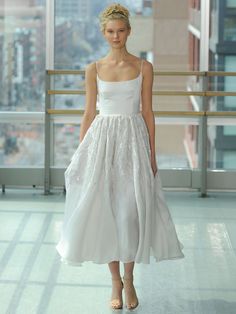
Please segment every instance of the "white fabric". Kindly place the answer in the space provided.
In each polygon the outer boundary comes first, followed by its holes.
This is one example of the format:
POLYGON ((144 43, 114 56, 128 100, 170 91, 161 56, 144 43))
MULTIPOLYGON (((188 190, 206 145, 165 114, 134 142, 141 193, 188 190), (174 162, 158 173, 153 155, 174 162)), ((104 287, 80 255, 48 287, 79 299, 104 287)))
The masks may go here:
POLYGON ((56 248, 61 257, 61 261, 76 266, 85 261, 90 261, 100 264, 117 260, 124 262, 150 263, 150 256, 153 255, 156 261, 185 257, 182 252, 183 246, 177 237, 176 231, 163 195, 159 174, 153 175, 150 159, 150 149, 148 131, 140 110, 140 94, 142 78, 142 72, 133 80, 114 82, 103 81, 97 76, 98 89, 99 111, 72 157, 69 165, 65 172, 66 197, 64 218, 61 230, 61 236, 56 248))

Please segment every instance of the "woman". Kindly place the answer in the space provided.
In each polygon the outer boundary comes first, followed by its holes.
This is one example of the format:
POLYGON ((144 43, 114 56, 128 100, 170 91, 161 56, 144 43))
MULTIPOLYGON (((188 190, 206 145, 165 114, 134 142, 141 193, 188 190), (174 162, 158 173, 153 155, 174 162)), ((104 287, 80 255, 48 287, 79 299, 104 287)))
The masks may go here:
POLYGON ((131 32, 128 10, 119 4, 111 4, 100 15, 101 30, 110 47, 109 53, 102 59, 90 64, 86 68, 86 104, 80 132, 80 143, 65 173, 66 189, 66 195, 65 212, 60 242, 56 246, 63 262, 78 265, 85 261, 92 261, 99 264, 108 263, 112 279, 112 291, 110 306, 115 310, 123 307, 122 291, 124 287, 126 308, 131 309, 138 307, 138 300, 133 282, 133 272, 135 263, 150 263, 151 254, 157 261, 184 257, 182 252, 183 246, 177 237, 176 231, 163 195, 155 157, 155 126, 152 105, 153 68, 151 63, 143 60, 129 53, 126 48, 126 42, 131 32), (122 280, 120 272, 120 262, 124 262, 124 275, 122 280), (95 115, 97 99, 99 100, 99 114, 95 115))

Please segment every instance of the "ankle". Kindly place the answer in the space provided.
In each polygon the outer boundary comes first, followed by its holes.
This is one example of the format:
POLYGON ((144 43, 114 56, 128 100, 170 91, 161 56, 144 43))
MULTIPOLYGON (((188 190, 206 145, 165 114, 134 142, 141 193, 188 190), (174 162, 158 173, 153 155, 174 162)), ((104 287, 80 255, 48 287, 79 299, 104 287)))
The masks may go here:
POLYGON ((133 274, 127 273, 129 274, 124 274, 123 279, 126 280, 133 280, 134 277, 133 274))
POLYGON ((122 279, 121 276, 113 276, 111 277, 112 281, 120 281, 122 279))

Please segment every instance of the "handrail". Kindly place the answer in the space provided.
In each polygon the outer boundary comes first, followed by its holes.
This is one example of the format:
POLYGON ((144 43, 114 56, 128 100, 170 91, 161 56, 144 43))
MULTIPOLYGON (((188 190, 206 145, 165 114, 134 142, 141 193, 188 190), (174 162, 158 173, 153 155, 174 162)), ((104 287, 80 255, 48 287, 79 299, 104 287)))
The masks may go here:
MULTIPOLYGON (((215 71, 214 71, 154 71, 154 76, 236 76, 236 72, 215 71)), ((46 70, 46 73, 49 75, 67 75, 65 74, 72 75, 83 75, 85 74, 85 70, 46 70)))
POLYGON ((236 72, 232 72, 216 71, 206 71, 206 75, 209 76, 236 76, 236 72))
MULTIPOLYGON (((197 96, 208 96, 206 97, 213 96, 236 96, 236 92, 212 91, 204 91, 206 92, 200 91, 167 91, 162 90, 158 91, 153 91, 152 93, 153 95, 164 96, 192 96, 190 95, 197 96)), ((83 95, 87 92, 84 90, 49 90, 47 91, 48 95, 83 95)))
MULTIPOLYGON (((154 115, 161 116, 201 116, 205 115, 205 112, 201 111, 196 112, 180 111, 153 111, 154 115)), ((59 114, 66 115, 82 115, 84 112, 84 110, 77 110, 71 109, 73 110, 59 109, 48 109, 47 112, 48 114, 52 114, 61 115, 59 114)), ((96 110, 96 114, 97 113, 100 111, 96 110)))
MULTIPOLYGON (((212 116, 231 117, 236 117, 236 111, 221 111, 219 112, 203 111, 158 111, 153 111, 154 115, 157 116, 212 116)), ((82 115, 84 112, 84 110, 68 109, 47 109, 47 113, 49 114, 64 115, 82 115)), ((96 110, 96 114, 100 111, 96 110)))

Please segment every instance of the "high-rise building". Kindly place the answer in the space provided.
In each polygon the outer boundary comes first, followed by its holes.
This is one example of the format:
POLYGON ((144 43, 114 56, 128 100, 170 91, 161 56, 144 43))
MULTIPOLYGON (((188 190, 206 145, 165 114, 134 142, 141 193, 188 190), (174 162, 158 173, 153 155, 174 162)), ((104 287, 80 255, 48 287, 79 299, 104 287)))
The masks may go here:
MULTIPOLYGON (((236 2, 232 0, 211 0, 210 27, 209 63, 209 70, 216 71, 236 71, 236 2)), ((212 125, 208 126, 208 167, 214 169, 230 169, 235 167, 236 153, 236 126, 226 125, 212 125)), ((190 6, 189 37, 189 58, 190 70, 199 70, 200 40, 200 1, 191 1, 190 6)), ((209 99, 208 109, 216 111, 234 111, 236 107, 236 102, 235 97, 231 96, 213 97, 209 99)), ((234 91, 236 84, 236 77, 219 77, 211 79, 209 88, 221 91, 234 91)), ((198 141, 196 128, 189 128, 186 137, 188 144, 192 163, 196 163, 198 152, 198 141)), ((192 108, 196 105, 197 101, 191 103, 192 108)))
POLYGON ((66 1, 62 0, 57 0, 56 2, 55 0, 55 5, 56 13, 57 17, 62 17, 66 19, 70 18, 71 19, 75 19, 79 21, 91 20, 92 5, 90 0, 70 0, 66 1))
POLYGON ((36 110, 41 109, 42 104, 37 100, 41 98, 42 88, 42 73, 45 67, 45 53, 42 53, 41 47, 45 46, 45 11, 44 6, 38 5, 39 1, 33 0, 22 0, 16 1, 8 0, 10 1, 0 2, 0 35, 0 46, 3 46, 0 50, 0 63, 2 63, 0 81, 0 107, 6 110, 19 110, 18 108, 32 109, 36 110), (37 86, 38 93, 32 93, 34 86, 37 86), (26 101, 29 97, 32 101, 26 101), (32 103, 37 101, 37 105, 32 103))

